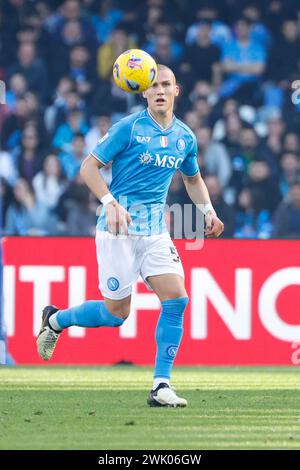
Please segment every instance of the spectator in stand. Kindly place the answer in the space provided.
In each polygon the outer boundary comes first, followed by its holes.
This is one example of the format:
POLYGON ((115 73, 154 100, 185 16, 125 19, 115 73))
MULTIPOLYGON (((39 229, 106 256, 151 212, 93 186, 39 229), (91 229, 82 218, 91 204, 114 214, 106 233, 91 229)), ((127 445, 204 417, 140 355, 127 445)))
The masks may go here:
POLYGON ((198 26, 196 41, 191 45, 186 47, 186 52, 181 69, 184 72, 188 74, 193 83, 194 82, 199 79, 207 81, 211 83, 215 86, 219 85, 221 77, 220 58, 221 53, 220 48, 212 43, 210 38, 211 34, 211 24, 207 21, 198 26))
POLYGON ((36 174, 32 181, 33 187, 35 191, 37 203, 38 202, 42 204, 49 209, 54 209, 56 206, 60 197, 66 188, 66 181, 63 176, 61 167, 58 159, 55 153, 49 153, 46 157, 43 163, 43 168, 40 172, 36 174))
POLYGON ((28 88, 27 82, 25 78, 22 74, 18 73, 17 73, 13 75, 12 75, 9 81, 9 86, 6 95, 6 104, 9 112, 13 112, 15 110, 17 98, 20 97, 24 96, 28 88))
POLYGON ((138 2, 137 11, 137 15, 138 20, 135 25, 135 32, 136 30, 141 44, 144 44, 147 40, 150 41, 154 38, 157 25, 161 23, 167 23, 170 25, 174 25, 174 24, 178 18, 176 18, 177 14, 176 13, 177 8, 173 8, 173 4, 170 8, 170 3, 165 0, 146 0, 146 2, 138 2))
POLYGON ((97 66, 98 76, 104 80, 108 80, 111 76, 112 70, 113 65, 116 59, 120 54, 128 49, 135 48, 136 44, 131 40, 126 31, 120 26, 113 31, 108 42, 104 44, 98 49, 97 56, 97 66))
POLYGON ((31 91, 25 93, 25 97, 27 104, 28 113, 25 125, 30 124, 36 127, 39 137, 40 141, 44 147, 48 146, 49 142, 49 137, 45 126, 43 109, 37 95, 31 91))
POLYGON ((55 87, 60 79, 64 76, 68 74, 68 68, 70 53, 73 47, 85 44, 85 39, 84 32, 79 21, 68 21, 64 26, 61 33, 61 37, 54 37, 51 42, 51 61, 52 81, 55 87))
MULTIPOLYGON (((175 64, 182 60, 184 49, 181 43, 175 40, 173 36, 174 32, 172 24, 160 21, 154 26, 152 34, 148 38, 148 42, 141 47, 154 57, 157 53, 157 49, 161 48, 160 44, 168 43, 170 48, 169 54, 175 64)), ((160 63, 159 60, 156 62, 160 63)))
POLYGON ((66 122, 60 125, 57 130, 54 136, 52 144, 54 148, 64 150, 62 151, 67 151, 71 144, 74 136, 77 133, 86 134, 88 130, 88 126, 84 119, 83 114, 80 110, 76 109, 71 109, 68 114, 66 122))
POLYGON ((0 232, 1 236, 3 236, 4 228, 6 217, 7 210, 13 200, 13 196, 12 187, 8 182, 6 178, 1 175, 0 176, 0 198, 1 202, 0 209, 0 232))
POLYGON ((68 72, 69 77, 73 80, 76 85, 77 91, 81 98, 87 101, 91 99, 93 93, 96 80, 96 74, 92 66, 90 59, 90 55, 88 49, 82 45, 78 45, 73 47, 70 53, 69 74, 68 72))
POLYGON ((211 119, 212 107, 207 97, 202 95, 198 95, 193 98, 192 106, 192 110, 197 114, 198 120, 198 126, 203 126, 210 125, 211 123, 211 119))
POLYGON ((300 238, 300 184, 299 183, 292 185, 288 194, 288 199, 282 203, 277 209, 274 215, 274 229, 273 236, 280 238, 300 238))
POLYGON ((84 31, 84 37, 89 43, 91 47, 97 43, 96 33, 91 20, 88 14, 86 14, 81 11, 81 5, 79 0, 65 0, 61 6, 57 15, 56 14, 52 26, 52 34, 56 37, 60 37, 64 27, 69 21, 74 21, 79 22, 81 30, 84 31))
POLYGON ((256 212, 265 209, 271 214, 272 214, 281 200, 281 196, 279 188, 279 182, 271 176, 271 170, 268 164, 265 160, 259 160, 257 159, 249 164, 248 177, 245 181, 245 186, 248 186, 251 191, 253 200, 253 207, 256 212))
POLYGON ((297 22, 294 17, 293 19, 286 19, 282 22, 281 31, 281 35, 274 44, 270 52, 266 73, 266 77, 273 82, 278 83, 281 88, 289 88, 291 81, 297 70, 297 65, 300 59, 300 37, 297 22))
MULTIPOLYGON (((94 124, 86 135, 85 138, 85 147, 86 155, 93 151, 98 141, 103 137, 104 137, 108 130, 111 126, 111 117, 109 113, 101 115, 94 117, 94 124)), ((103 178, 107 185, 109 186, 111 182, 112 177, 111 168, 111 164, 103 166, 100 171, 103 178)))
MULTIPOLYGON (((258 141, 257 136, 254 130, 250 128, 243 128, 240 132, 238 143, 239 144, 232 148, 231 154, 232 176, 230 182, 230 186, 233 191, 236 198, 245 185, 248 179, 249 168, 250 168, 252 162, 258 157, 257 152, 258 141)), ((270 170, 269 164, 267 168, 269 172, 270 170)))
POLYGON ((85 185, 78 185, 73 187, 72 194, 72 198, 68 202, 68 210, 66 224, 66 232, 71 236, 95 236, 97 218, 96 213, 99 203, 85 185))
POLYGON ((92 120, 93 124, 88 132, 85 137, 85 146, 87 153, 92 152, 95 147, 97 143, 108 131, 111 126, 111 117, 109 113, 101 115, 94 116, 92 120))
POLYGON ((56 209, 56 213, 63 225, 65 233, 80 236, 95 236, 96 215, 97 209, 99 205, 99 201, 96 201, 84 183, 79 173, 70 184, 60 198, 56 209))
POLYGON ((18 173, 19 177, 26 179, 28 181, 32 181, 33 177, 41 170, 43 163, 44 156, 45 152, 42 147, 42 143, 40 142, 38 132, 36 126, 29 123, 24 128, 22 135, 21 142, 20 146, 16 147, 13 153, 14 160, 18 173))
POLYGON ((11 153, 1 150, 1 146, 0 149, 0 178, 4 178, 10 185, 14 185, 17 178, 17 173, 13 159, 11 153))
POLYGON ((222 143, 212 140, 211 137, 212 132, 208 126, 198 128, 195 133, 198 144, 198 156, 200 167, 204 169, 204 173, 213 174, 217 177, 222 189, 227 186, 231 177, 232 170, 230 157, 225 147, 222 143))
POLYGON ((189 46, 196 42, 197 35, 200 27, 200 29, 204 23, 210 22, 212 26, 210 34, 212 43, 221 47, 222 47, 231 40, 232 35, 229 27, 223 22, 218 19, 218 13, 216 8, 211 0, 201 3, 196 13, 197 22, 192 24, 187 31, 186 38, 186 42, 189 46))
POLYGON ((195 132, 197 128, 198 129, 200 122, 199 124, 199 120, 197 112, 193 110, 189 110, 184 113, 183 121, 195 132))
POLYGON ((104 0, 96 6, 98 9, 96 14, 92 18, 92 22, 94 26, 99 44, 104 43, 108 41, 113 31, 117 26, 124 18, 124 12, 120 9, 114 7, 112 0, 104 0))
POLYGON ((205 183, 209 192, 212 203, 218 215, 221 217, 224 222, 224 226, 227 226, 224 230, 223 235, 225 238, 232 237, 234 230, 234 214, 233 210, 224 200, 222 193, 222 189, 219 181, 217 175, 209 175, 205 177, 205 183))
POLYGON ((287 132, 284 137, 283 142, 283 151, 286 152, 293 152, 300 156, 300 140, 298 134, 295 132, 287 132))
POLYGON ((41 236, 54 234, 56 223, 46 207, 37 201, 32 187, 30 183, 23 179, 18 179, 13 189, 13 201, 9 206, 6 214, 5 233, 8 235, 28 235, 41 236))
POLYGON ((283 197, 286 197, 290 189, 293 184, 300 183, 300 159, 298 155, 290 152, 291 153, 284 153, 281 158, 280 163, 281 170, 280 187, 281 193, 283 197))
POLYGON ((4 149, 11 150, 20 143, 21 138, 21 134, 28 116, 28 104, 26 98, 22 96, 23 97, 17 97, 16 101, 15 110, 9 115, 5 119, 3 123, 1 135, 2 144, 4 149))
POLYGON ((63 152, 59 154, 59 160, 64 173, 68 180, 71 180, 75 178, 79 171, 82 163, 87 154, 85 147, 84 135, 80 133, 75 133, 72 139, 71 147, 68 152, 63 152))
POLYGON ((238 196, 237 203, 237 208, 235 216, 235 230, 234 237, 237 238, 252 239, 261 238, 263 239, 270 238, 272 231, 272 224, 270 214, 268 210, 260 210, 259 208, 255 211, 253 204, 253 195, 251 190, 246 186, 241 191, 238 196))
POLYGON ((251 27, 249 23, 246 19, 242 18, 236 22, 235 27, 237 38, 224 46, 222 60, 222 67, 226 77, 225 81, 221 85, 219 93, 222 98, 233 96, 237 97, 240 102, 252 104, 256 100, 257 87, 261 80, 265 68, 266 58, 266 50, 258 43, 251 40, 250 35, 250 31, 251 27))
POLYGON ((25 78, 29 89, 37 93, 42 103, 45 103, 49 97, 49 84, 47 70, 44 62, 41 58, 37 58, 36 49, 35 45, 32 43, 24 43, 19 46, 18 53, 18 61, 10 67, 8 71, 8 78, 17 73, 22 74, 25 78))
POLYGON ((113 124, 119 119, 126 116, 130 111, 131 107, 135 104, 136 100, 135 95, 128 93, 124 93, 114 82, 112 76, 109 82, 104 82, 100 83, 95 94, 92 105, 92 114, 97 115, 111 113, 112 122, 113 124))
POLYGON ((230 113, 225 118, 225 136, 222 140, 222 142, 225 146, 231 157, 236 154, 239 148, 240 144, 240 134, 243 127, 243 123, 238 114, 234 113, 230 113))
POLYGON ((282 119, 278 117, 273 117, 275 118, 270 118, 267 122, 267 134, 266 138, 261 141, 261 147, 266 153, 269 152, 277 162, 279 158, 283 150, 283 137, 285 129, 285 125, 282 119))
POLYGON ((45 124, 48 132, 52 134, 58 126, 60 124, 66 119, 66 114, 69 109, 82 107, 81 106, 80 96, 76 93, 76 86, 74 81, 68 76, 63 76, 60 80, 54 94, 53 99, 53 104, 48 107, 45 111, 45 124))
POLYGON ((225 120, 230 114, 236 115, 240 117, 239 112, 239 105, 238 101, 232 98, 230 98, 221 103, 217 108, 216 117, 216 121, 213 128, 213 138, 217 140, 221 140, 225 138, 226 133, 225 128, 225 120))
POLYGON ((267 50, 271 47, 272 41, 272 36, 267 26, 263 23, 262 18, 262 14, 261 10, 255 3, 250 2, 242 11, 242 16, 250 22, 251 26, 250 36, 251 40, 255 41, 260 43, 265 50, 267 50))

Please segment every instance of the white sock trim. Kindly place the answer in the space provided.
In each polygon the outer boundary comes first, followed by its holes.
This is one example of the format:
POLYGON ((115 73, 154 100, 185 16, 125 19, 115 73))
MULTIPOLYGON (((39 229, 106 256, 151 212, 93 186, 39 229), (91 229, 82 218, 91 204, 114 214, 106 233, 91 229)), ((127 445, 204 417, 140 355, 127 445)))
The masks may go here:
POLYGON ((170 380, 168 378, 162 377, 155 377, 153 381, 153 388, 151 389, 155 390, 158 386, 161 383, 165 383, 169 385, 170 385, 170 380))
POLYGON ((53 314, 49 317, 49 323, 50 325, 54 330, 58 332, 62 331, 62 329, 58 323, 56 317, 57 319, 57 313, 59 312, 57 312, 53 314))

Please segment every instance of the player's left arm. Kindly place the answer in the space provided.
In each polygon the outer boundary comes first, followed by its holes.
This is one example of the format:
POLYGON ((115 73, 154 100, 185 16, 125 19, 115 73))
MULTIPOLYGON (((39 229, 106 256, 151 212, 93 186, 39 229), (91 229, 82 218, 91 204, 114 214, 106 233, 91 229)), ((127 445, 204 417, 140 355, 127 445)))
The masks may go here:
POLYGON ((201 176, 199 171, 193 176, 187 176, 186 174, 182 173, 183 180, 188 194, 191 199, 194 203, 201 211, 205 213, 205 234, 208 238, 212 238, 220 236, 224 230, 224 223, 218 218, 216 213, 212 206, 207 187, 201 176))

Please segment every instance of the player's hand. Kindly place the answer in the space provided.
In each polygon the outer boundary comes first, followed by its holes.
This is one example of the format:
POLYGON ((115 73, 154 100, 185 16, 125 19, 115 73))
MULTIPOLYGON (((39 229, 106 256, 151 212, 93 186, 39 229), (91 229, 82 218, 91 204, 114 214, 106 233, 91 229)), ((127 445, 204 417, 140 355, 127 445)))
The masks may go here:
POLYGON ((205 234, 207 238, 215 238, 220 236, 224 230, 224 225, 222 221, 218 218, 214 212, 210 211, 206 214, 205 218, 205 222, 206 226, 205 230, 205 234))
POLYGON ((120 234, 128 234, 128 224, 132 224, 132 220, 128 212, 116 201, 112 201, 111 203, 107 204, 106 209, 106 221, 109 232, 115 234, 115 235, 120 234))

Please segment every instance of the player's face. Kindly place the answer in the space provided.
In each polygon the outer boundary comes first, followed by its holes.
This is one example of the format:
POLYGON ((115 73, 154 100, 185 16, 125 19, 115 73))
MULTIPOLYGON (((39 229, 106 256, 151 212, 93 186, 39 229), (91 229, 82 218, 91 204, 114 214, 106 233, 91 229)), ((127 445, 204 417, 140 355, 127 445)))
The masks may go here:
POLYGON ((147 90, 142 94, 147 100, 150 111, 155 113, 164 114, 169 111, 173 112, 174 101, 175 97, 179 95, 179 88, 176 84, 175 76, 171 71, 166 69, 167 70, 160 70, 158 73, 158 77, 155 83, 147 90))

